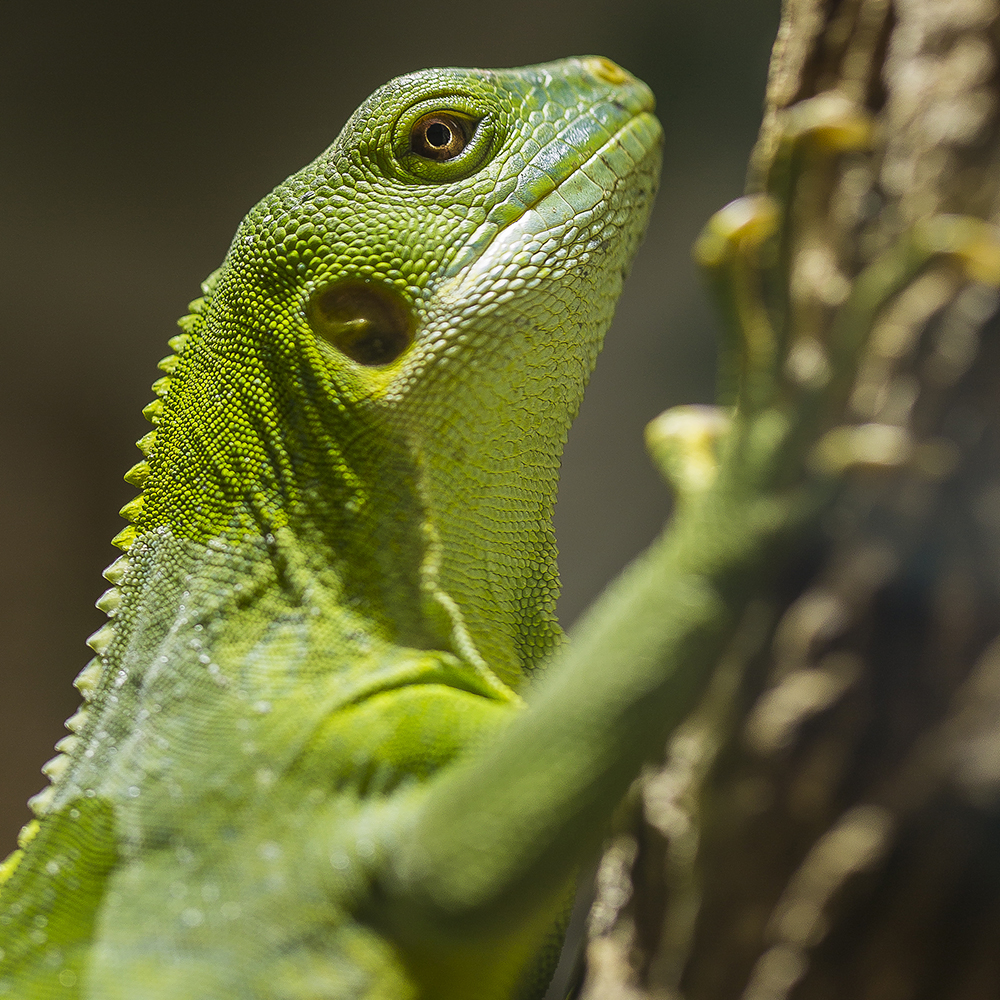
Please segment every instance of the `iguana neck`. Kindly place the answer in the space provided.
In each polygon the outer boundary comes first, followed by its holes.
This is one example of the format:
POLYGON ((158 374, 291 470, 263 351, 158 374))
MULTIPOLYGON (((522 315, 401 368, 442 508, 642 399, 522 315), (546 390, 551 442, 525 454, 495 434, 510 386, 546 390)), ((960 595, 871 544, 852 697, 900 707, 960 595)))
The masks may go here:
POLYGON ((558 463, 548 428, 507 425, 485 467, 472 468, 462 440, 494 432, 482 420, 500 401, 470 400, 442 385, 440 392, 425 391, 426 407, 419 420, 407 419, 388 401, 349 397, 332 382, 311 335, 253 324, 230 292, 225 268, 193 327, 165 394, 140 510, 134 519, 137 533, 164 531, 177 538, 238 544, 265 539, 278 582, 295 601, 316 587, 368 618, 375 633, 401 645, 447 650, 487 668, 509 686, 517 687, 523 671, 548 653, 561 636, 552 608, 557 584, 551 517, 558 463))

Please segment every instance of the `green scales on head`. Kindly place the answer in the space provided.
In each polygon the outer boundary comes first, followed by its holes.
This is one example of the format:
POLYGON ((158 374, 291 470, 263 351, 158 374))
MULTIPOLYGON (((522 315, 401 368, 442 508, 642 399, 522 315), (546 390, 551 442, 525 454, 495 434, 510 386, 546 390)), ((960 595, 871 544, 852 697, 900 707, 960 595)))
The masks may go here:
POLYGON ((543 987, 575 860, 518 915, 456 941, 425 897, 430 881, 409 892, 395 856, 414 846, 427 792, 517 713, 524 677, 560 644, 554 608, 558 586, 551 521, 560 453, 650 211, 658 173, 661 137, 649 89, 608 60, 587 57, 509 71, 431 70, 393 80, 363 104, 331 147, 254 207, 174 340, 147 414, 155 429, 138 444, 145 457, 127 476, 143 493, 122 511, 132 524, 115 541, 126 553, 106 574, 114 586, 99 602, 112 619, 90 642, 98 656, 77 681, 86 702, 47 770, 53 784, 32 802, 37 815, 0 879, 0 995, 25 1000, 194 1000, 536 996, 543 987))

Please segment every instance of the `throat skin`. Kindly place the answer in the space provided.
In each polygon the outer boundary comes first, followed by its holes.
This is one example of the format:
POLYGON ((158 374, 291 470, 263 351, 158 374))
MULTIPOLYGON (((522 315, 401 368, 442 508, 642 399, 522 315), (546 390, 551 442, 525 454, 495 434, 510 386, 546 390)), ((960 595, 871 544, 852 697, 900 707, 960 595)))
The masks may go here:
MULTIPOLYGON (((555 382, 544 418, 529 421, 526 396, 538 387, 516 383, 528 337, 545 338, 549 330, 500 338, 479 359, 497 374, 470 394, 461 371, 441 370, 410 409, 380 398, 345 398, 332 386, 321 350, 308 340, 287 352, 276 349, 274 331, 253 329, 238 339, 264 345, 262 359, 251 357, 236 377, 219 378, 217 338, 231 338, 235 320, 209 305, 203 314, 204 337, 184 350, 156 429, 157 444, 137 526, 139 537, 166 535, 257 550, 270 567, 261 566, 292 607, 321 591, 331 606, 349 606, 365 619, 365 631, 386 641, 429 650, 445 650, 470 663, 506 698, 561 639, 553 607, 559 589, 551 524, 560 450, 578 401, 574 386, 555 382), (281 390, 289 383, 298 387, 294 395, 281 390), (489 415, 510 414, 503 422, 489 415)), ((581 387, 589 371, 580 364, 576 380, 581 387)), ((222 273, 219 300, 225 303, 222 273)))

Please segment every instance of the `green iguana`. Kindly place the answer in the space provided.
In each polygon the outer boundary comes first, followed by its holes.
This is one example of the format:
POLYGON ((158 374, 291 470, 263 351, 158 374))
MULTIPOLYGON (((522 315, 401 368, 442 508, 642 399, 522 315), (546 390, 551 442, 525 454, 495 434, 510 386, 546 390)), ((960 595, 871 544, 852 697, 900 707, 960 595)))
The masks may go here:
MULTIPOLYGON (((662 135, 649 89, 607 59, 587 58, 505 71, 431 70, 393 80, 361 105, 332 146, 259 203, 240 226, 224 263, 189 310, 145 414, 155 429, 138 443, 144 458, 125 477, 143 491, 122 513, 132 523, 114 541, 126 553, 105 572, 112 586, 98 603, 111 621, 88 641, 96 655, 75 683, 86 700, 45 772, 52 779, 4 872, 0 901, 0 997, 35 998, 285 998, 534 995, 556 956, 575 860, 538 872, 540 859, 511 856, 508 872, 485 861, 495 849, 475 837, 445 865, 417 848, 450 818, 451 804, 427 808, 436 779, 520 712, 522 683, 560 644, 552 512, 560 452, 654 200, 662 135), (521 903, 517 888, 525 879, 537 884, 521 903)), ((529 822, 500 775, 490 798, 503 840, 529 822)))
MULTIPOLYGON (((122 511, 131 524, 114 541, 127 553, 106 571, 112 587, 97 603, 112 620, 89 640, 96 656, 76 682, 86 701, 45 772, 51 779, 0 878, 0 996, 28 1000, 534 1000, 546 990, 578 868, 596 851, 611 812, 640 768, 697 700, 769 555, 827 491, 806 460, 818 437, 839 421, 855 344, 861 343, 878 309, 936 254, 962 252, 983 235, 942 225, 910 237, 855 280, 831 328, 831 379, 798 379, 789 317, 760 303, 762 271, 781 302, 782 255, 756 253, 772 237, 787 247, 781 196, 744 199, 715 217, 697 251, 717 279, 735 331, 724 356, 734 420, 680 411, 654 425, 651 450, 680 492, 675 524, 606 592, 566 647, 553 614, 557 582, 550 520, 560 451, 651 208, 662 141, 649 89, 611 62, 592 57, 506 71, 430 70, 393 80, 363 104, 331 147, 252 210, 162 363, 141 462, 125 477, 143 492, 122 511), (544 679, 525 683, 548 660, 544 679)), ((864 140, 852 108, 819 102, 788 135, 820 135, 827 156, 864 140)))

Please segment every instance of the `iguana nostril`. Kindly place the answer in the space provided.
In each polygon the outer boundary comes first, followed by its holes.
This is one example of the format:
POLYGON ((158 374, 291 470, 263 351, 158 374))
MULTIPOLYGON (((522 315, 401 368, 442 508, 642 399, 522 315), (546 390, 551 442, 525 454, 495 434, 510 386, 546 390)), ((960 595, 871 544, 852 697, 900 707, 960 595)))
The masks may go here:
POLYGON ((615 85, 620 85, 632 80, 631 75, 611 60, 605 57, 594 57, 585 60, 585 64, 592 74, 605 82, 615 85))

